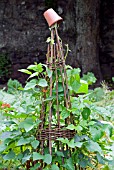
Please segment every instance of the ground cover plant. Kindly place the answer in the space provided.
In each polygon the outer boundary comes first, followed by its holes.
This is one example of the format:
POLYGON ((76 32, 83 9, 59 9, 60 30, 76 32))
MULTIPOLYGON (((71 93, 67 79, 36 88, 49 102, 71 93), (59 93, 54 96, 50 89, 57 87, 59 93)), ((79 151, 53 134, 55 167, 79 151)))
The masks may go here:
MULTIPOLYGON (((35 63, 34 65, 31 65, 26 69, 19 70, 29 75, 29 77, 24 88, 17 80, 9 80, 7 90, 0 90, 0 160, 0 169, 23 169, 37 170, 40 166, 43 161, 46 166, 41 169, 46 170, 75 170, 84 169, 93 170, 91 169, 113 170, 114 164, 114 132, 113 128, 114 124, 114 115, 113 117, 114 109, 114 91, 109 91, 104 83, 103 88, 99 88, 92 90, 88 90, 88 86, 95 82, 96 80, 92 73, 89 73, 80 78, 80 69, 74 69, 69 66, 66 66, 67 71, 69 92, 70 93, 71 107, 70 109, 66 109, 62 104, 64 100, 63 90, 61 84, 61 77, 59 77, 59 98, 61 101, 60 109, 61 111, 60 119, 61 125, 65 125, 65 120, 69 115, 72 111, 73 117, 73 122, 65 128, 74 131, 74 137, 70 140, 64 137, 56 139, 66 147, 65 151, 58 150, 53 141, 53 150, 52 155, 49 154, 49 150, 47 147, 42 155, 38 150, 40 143, 37 139, 38 127, 41 121, 40 116, 42 101, 46 104, 45 118, 47 121, 45 126, 48 126, 49 122, 48 123, 49 101, 51 100, 55 102, 56 95, 55 91, 55 87, 53 87, 53 94, 52 98, 49 97, 48 80, 50 76, 54 76, 47 66, 43 64, 39 64, 35 63)), ((55 113, 56 109, 56 103, 53 106, 53 114, 55 113)), ((55 124, 56 118, 54 115, 53 116, 52 124, 55 124)))

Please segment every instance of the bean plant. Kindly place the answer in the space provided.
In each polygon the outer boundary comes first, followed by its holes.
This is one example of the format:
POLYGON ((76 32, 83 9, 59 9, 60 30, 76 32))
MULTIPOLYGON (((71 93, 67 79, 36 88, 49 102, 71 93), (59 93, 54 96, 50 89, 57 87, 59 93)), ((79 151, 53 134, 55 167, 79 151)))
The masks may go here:
MULTIPOLYGON (((73 68, 66 65, 68 81, 68 85, 70 97, 71 107, 67 110, 62 104, 59 106, 61 111, 60 118, 61 125, 64 125, 65 121, 64 121, 72 112, 73 118, 73 123, 70 124, 65 128, 74 131, 74 137, 70 139, 62 137, 57 139, 58 143, 60 141, 63 145, 67 146, 66 150, 62 152, 62 150, 57 150, 57 149, 53 142, 52 150, 54 150, 50 156, 48 148, 44 148, 44 152, 42 155, 37 149, 41 142, 37 140, 38 127, 41 121, 40 118, 40 114, 43 101, 47 106, 45 116, 46 121, 47 119, 46 125, 48 125, 49 100, 52 100, 54 104, 57 97, 53 86, 53 95, 51 99, 49 96, 49 81, 50 76, 55 76, 50 69, 44 64, 38 63, 40 64, 35 63, 35 64, 28 66, 27 69, 21 69, 20 71, 29 75, 25 86, 24 87, 16 80, 9 80, 8 85, 8 90, 0 90, 0 160, 0 169, 6 169, 10 170, 17 169, 24 170, 28 169, 33 170, 37 170, 41 166, 41 162, 45 163, 45 167, 42 167, 43 170, 75 170, 84 169, 93 170, 101 169, 108 170, 113 170, 114 164, 114 141, 113 118, 110 122, 111 117, 110 114, 112 114, 110 110, 104 107, 99 106, 97 102, 103 100, 96 101, 95 98, 94 91, 89 91, 88 88, 89 85, 95 82, 95 77, 91 74, 84 75, 81 79, 80 74, 80 69, 73 68), (62 162, 64 158, 64 165, 62 162), (44 99, 44 93, 46 97, 44 99)), ((59 88, 58 86, 59 93, 59 97, 62 103, 64 100, 63 90, 61 84, 61 78, 59 78, 59 88)), ((56 109, 56 103, 53 106, 53 113, 56 109)), ((55 117, 53 116, 52 124, 55 124, 55 117)), ((104 94, 101 89, 100 93, 104 94)))

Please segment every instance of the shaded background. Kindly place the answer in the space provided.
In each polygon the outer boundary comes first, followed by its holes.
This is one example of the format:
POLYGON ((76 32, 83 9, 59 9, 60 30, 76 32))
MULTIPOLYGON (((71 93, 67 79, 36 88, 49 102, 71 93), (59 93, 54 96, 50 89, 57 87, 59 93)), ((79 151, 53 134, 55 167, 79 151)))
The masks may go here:
POLYGON ((25 68, 29 65, 35 62, 45 62, 46 57, 46 47, 47 49, 46 39, 50 36, 50 32, 47 24, 43 16, 44 11, 51 7, 65 20, 60 24, 59 30, 59 34, 63 41, 63 44, 68 44, 71 51, 68 56, 66 63, 74 67, 81 67, 82 73, 87 73, 88 71, 93 72, 98 79, 98 83, 105 79, 109 81, 114 75, 114 1, 112 0, 52 0, 0 0, 0 58, 1 62, 3 56, 7 56, 8 63, 12 65, 10 69, 6 66, 4 69, 9 72, 4 81, 1 75, 0 80, 0 84, 4 83, 8 78, 17 79, 22 83, 26 80, 26 76, 22 73, 18 72, 18 69, 25 68))

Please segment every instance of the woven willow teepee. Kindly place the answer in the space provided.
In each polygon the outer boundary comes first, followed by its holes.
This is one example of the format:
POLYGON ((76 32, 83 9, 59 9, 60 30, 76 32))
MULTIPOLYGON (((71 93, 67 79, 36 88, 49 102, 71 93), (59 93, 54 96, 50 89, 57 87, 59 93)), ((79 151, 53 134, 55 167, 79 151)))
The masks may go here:
MULTIPOLYGON (((58 21, 56 21, 55 23, 50 26, 51 35, 49 39, 48 37, 48 41, 47 56, 46 54, 47 59, 46 64, 47 64, 47 68, 50 70, 51 74, 50 78, 48 78, 49 86, 48 88, 49 94, 48 98, 50 98, 50 99, 47 103, 43 102, 42 103, 42 107, 40 116, 41 122, 39 126, 38 131, 37 140, 41 142, 40 143, 38 150, 42 155, 45 154, 45 149, 48 148, 49 154, 53 156, 53 144, 56 151, 62 151, 62 152, 68 149, 68 145, 64 145, 57 139, 60 138, 65 138, 69 139, 73 138, 74 134, 74 131, 70 131, 70 130, 66 128, 69 124, 74 122, 73 121, 72 114, 70 113, 68 117, 64 119, 64 122, 61 122, 61 113, 62 111, 60 107, 62 105, 65 109, 66 107, 66 112, 70 107, 70 99, 68 87, 68 83, 66 70, 65 65, 65 55, 64 57, 62 42, 58 34, 58 21), (46 114, 47 108, 47 104, 48 106, 48 117, 46 114), (54 96, 54 101, 53 99, 54 96)), ((45 168, 45 162, 44 164, 42 160, 41 162, 41 170, 44 166, 45 168)), ((44 97, 45 101, 47 97, 45 93, 44 93, 44 97)), ((46 93, 46 89, 44 89, 46 93)), ((63 158, 63 162, 64 164, 64 160, 63 158)), ((61 20, 61 18, 58 19, 61 20)))

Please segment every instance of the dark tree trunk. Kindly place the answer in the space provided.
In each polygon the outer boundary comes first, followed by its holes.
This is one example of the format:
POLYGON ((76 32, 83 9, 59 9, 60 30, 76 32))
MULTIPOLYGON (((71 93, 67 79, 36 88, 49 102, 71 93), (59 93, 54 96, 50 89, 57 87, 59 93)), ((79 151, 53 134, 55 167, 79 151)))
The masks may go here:
POLYGON ((82 70, 82 74, 84 73, 91 72, 95 73, 95 75, 99 80, 103 79, 101 78, 101 74, 99 60, 99 14, 100 4, 100 0, 76 0, 76 31, 77 35, 76 44, 77 60, 78 59, 82 70))

